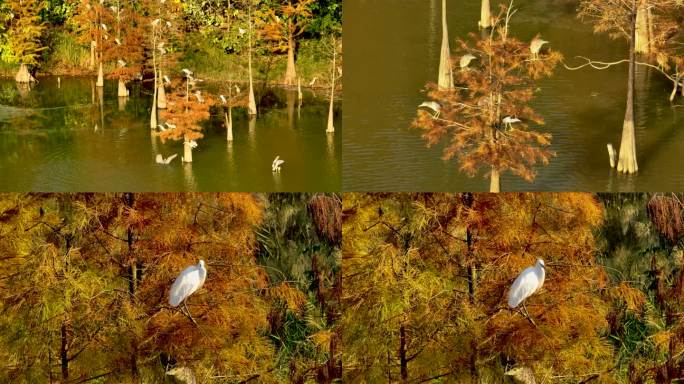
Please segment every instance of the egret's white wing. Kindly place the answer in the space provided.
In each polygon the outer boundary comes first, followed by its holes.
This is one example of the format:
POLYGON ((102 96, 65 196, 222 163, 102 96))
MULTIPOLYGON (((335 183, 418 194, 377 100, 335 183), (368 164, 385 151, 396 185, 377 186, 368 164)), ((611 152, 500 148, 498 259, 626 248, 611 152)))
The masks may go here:
POLYGON ((157 154, 156 157, 156 163, 160 164, 164 164, 164 162, 163 158, 161 154, 157 154))
POLYGON ((539 281, 538 277, 535 273, 534 267, 528 267, 518 276, 509 290, 508 303, 509 307, 514 308, 518 306, 524 300, 535 292, 539 286, 539 281))
POLYGON ((183 270, 173 283, 169 292, 169 304, 174 307, 178 306, 182 301, 196 291, 200 287, 202 282, 199 273, 199 269, 195 264, 183 270))
POLYGON ((278 167, 286 161, 282 160, 278 160, 275 162, 275 166, 278 167))

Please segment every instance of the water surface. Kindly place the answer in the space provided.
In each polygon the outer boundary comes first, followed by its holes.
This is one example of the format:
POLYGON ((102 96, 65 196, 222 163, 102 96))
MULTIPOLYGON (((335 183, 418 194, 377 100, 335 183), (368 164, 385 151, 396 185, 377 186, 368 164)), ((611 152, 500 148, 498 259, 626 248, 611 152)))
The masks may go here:
MULTIPOLYGON (((342 113, 346 128, 343 137, 343 189, 360 191, 487 191, 490 182, 481 176, 470 178, 459 172, 455 161, 441 161, 441 147, 427 149, 419 131, 409 129, 418 105, 425 100, 422 90, 427 82, 436 82, 441 38, 441 0, 346 0, 345 5, 345 99, 342 113)), ((631 176, 621 175, 609 168, 606 143, 619 147, 626 100, 627 65, 620 65, 606 70, 585 69, 573 72, 560 67, 554 77, 542 81, 533 106, 547 123, 539 129, 553 134, 552 148, 557 154, 548 167, 541 167, 533 184, 506 173, 502 178, 502 190, 560 191, 646 191, 684 190, 684 171, 681 166, 684 148, 684 111, 680 105, 671 105, 668 100, 672 86, 657 73, 641 68, 637 74, 637 142, 639 174, 631 176)), ((515 0, 519 10, 512 20, 511 35, 528 42, 538 33, 564 54, 569 65, 578 65, 577 54, 609 62, 627 57, 627 44, 621 40, 611 40, 605 35, 594 34, 590 25, 575 18, 577 1, 561 0, 515 0)), ((446 0, 451 48, 456 46, 455 40, 477 31, 480 7, 480 0, 459 1, 446 0)), ((498 6, 499 1, 492 1, 492 9, 498 6)))
MULTIPOLYGON (((30 91, 20 88, 11 80, 0 80, 0 191, 337 191, 341 185, 341 117, 336 118, 336 134, 325 134, 328 110, 327 92, 307 93, 299 109, 295 90, 258 88, 257 97, 261 102, 258 119, 249 120, 243 108, 233 109, 234 143, 227 143, 222 110, 213 108, 211 119, 205 123, 204 138, 197 140, 199 146, 193 152, 193 163, 181 164, 182 142, 164 142, 150 133, 149 122, 151 99, 150 90, 133 83, 127 100, 116 97, 116 83, 108 80, 101 94, 93 85, 93 78, 62 78, 59 88, 56 77, 44 77, 30 91), (158 152, 166 156, 177 153, 179 157, 167 166, 157 165, 154 158, 158 152), (277 154, 286 161, 280 174, 271 173, 271 162, 277 154)), ((210 84, 206 88, 211 89, 219 86, 210 84)))

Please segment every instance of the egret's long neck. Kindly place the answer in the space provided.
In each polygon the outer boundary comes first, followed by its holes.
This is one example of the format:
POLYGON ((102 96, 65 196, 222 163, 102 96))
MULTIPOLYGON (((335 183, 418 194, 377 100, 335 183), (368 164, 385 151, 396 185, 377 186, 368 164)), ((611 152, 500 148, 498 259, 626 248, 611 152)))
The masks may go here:
POLYGON ((536 268, 536 272, 542 282, 544 281, 545 277, 545 267, 539 264, 537 264, 536 268))
POLYGON ((204 265, 200 264, 199 267, 199 273, 202 280, 204 280, 206 277, 207 271, 204 265))

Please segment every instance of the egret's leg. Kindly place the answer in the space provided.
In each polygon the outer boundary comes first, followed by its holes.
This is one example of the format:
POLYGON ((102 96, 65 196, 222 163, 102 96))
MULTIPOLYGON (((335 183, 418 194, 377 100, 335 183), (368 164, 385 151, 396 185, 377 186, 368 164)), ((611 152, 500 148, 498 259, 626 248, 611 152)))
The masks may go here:
POLYGON ((190 312, 187 306, 187 302, 185 300, 184 303, 183 301, 186 313, 186 314, 192 322, 196 325, 197 325, 197 323, 194 319, 190 313, 190 312))

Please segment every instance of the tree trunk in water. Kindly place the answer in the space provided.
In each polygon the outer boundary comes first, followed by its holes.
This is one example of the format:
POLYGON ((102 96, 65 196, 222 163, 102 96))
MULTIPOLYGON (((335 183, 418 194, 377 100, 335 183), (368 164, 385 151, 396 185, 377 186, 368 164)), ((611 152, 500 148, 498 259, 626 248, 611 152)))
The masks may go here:
POLYGON ((160 80, 159 83, 157 93, 157 108, 160 109, 166 109, 167 105, 167 99, 166 101, 164 82, 161 69, 160 68, 159 75, 160 80))
POLYGON ((252 61, 252 42, 251 37, 252 31, 251 8, 250 4, 249 13, 249 45, 248 60, 249 82, 249 87, 248 110, 248 115, 253 116, 257 114, 257 110, 254 93, 253 86, 252 61))
POLYGON ((453 76, 450 55, 449 39, 446 12, 446 0, 442 0, 442 38, 438 79, 438 88, 448 89, 453 88, 453 76))
POLYGON ((153 103, 152 101, 151 109, 150 128, 152 129, 156 129, 157 125, 157 94, 158 90, 157 83, 157 72, 155 68, 154 73, 153 98, 153 103))
POLYGON ((101 61, 99 64, 97 81, 96 84, 97 87, 103 87, 104 85, 103 69, 103 65, 101 61))
MULTIPOLYGON (((630 59, 629 62, 628 88, 626 111, 623 126, 618 165, 618 171, 630 174, 638 171, 636 152, 635 127, 634 100, 635 66, 635 45, 636 23, 636 14, 633 13, 631 19, 630 59)), ((636 4, 637 0, 633 0, 633 4, 636 10, 636 4)))
POLYGON ((288 40, 288 51, 287 64, 286 71, 284 79, 284 84, 290 86, 295 85, 296 77, 296 71, 294 53, 294 47, 295 43, 293 38, 291 36, 288 40))
POLYGON ((118 97, 127 97, 129 96, 129 92, 126 87, 125 81, 121 78, 119 78, 118 83, 118 97))
POLYGON ((408 363, 406 353, 406 334, 404 325, 400 325, 400 344, 399 353, 400 363, 401 375, 402 381, 406 381, 408 378, 408 366, 407 368, 408 363))
POLYGON ((331 90, 329 104, 329 110, 327 124, 326 132, 331 133, 335 131, 333 122, 334 116, 334 96, 335 86, 336 54, 336 41, 337 40, 333 39, 333 62, 331 74, 332 79, 331 84, 331 90))
POLYGON ((227 141, 232 142, 233 140, 232 116, 232 107, 229 107, 228 112, 225 116, 227 131, 227 141))
POLYGON ((193 161, 192 158, 192 148, 186 136, 185 138, 184 145, 184 149, 183 162, 190 163, 193 161))
POLYGON ((648 7, 645 1, 637 8, 636 23, 635 46, 636 53, 641 53, 646 54, 650 53, 650 31, 649 24, 650 24, 648 7))
POLYGON ((89 65, 91 70, 95 70, 96 64, 96 42, 92 39, 90 46, 90 61, 89 65))
POLYGON ((60 358, 61 365, 61 369, 62 381, 65 382, 67 381, 69 376, 68 365, 69 362, 68 357, 68 338, 67 321, 66 319, 62 321, 61 328, 60 358))
POLYGON ((32 80, 32 76, 28 70, 27 65, 22 63, 15 77, 16 82, 21 83, 30 83, 32 80))
POLYGON ((500 177, 498 169, 492 168, 490 179, 490 192, 493 193, 499 193, 500 191, 500 177))
POLYGON ((481 18, 479 22, 479 27, 484 29, 485 28, 490 28, 492 25, 491 20, 492 20, 490 8, 490 4, 489 0, 482 0, 481 7, 481 18))

